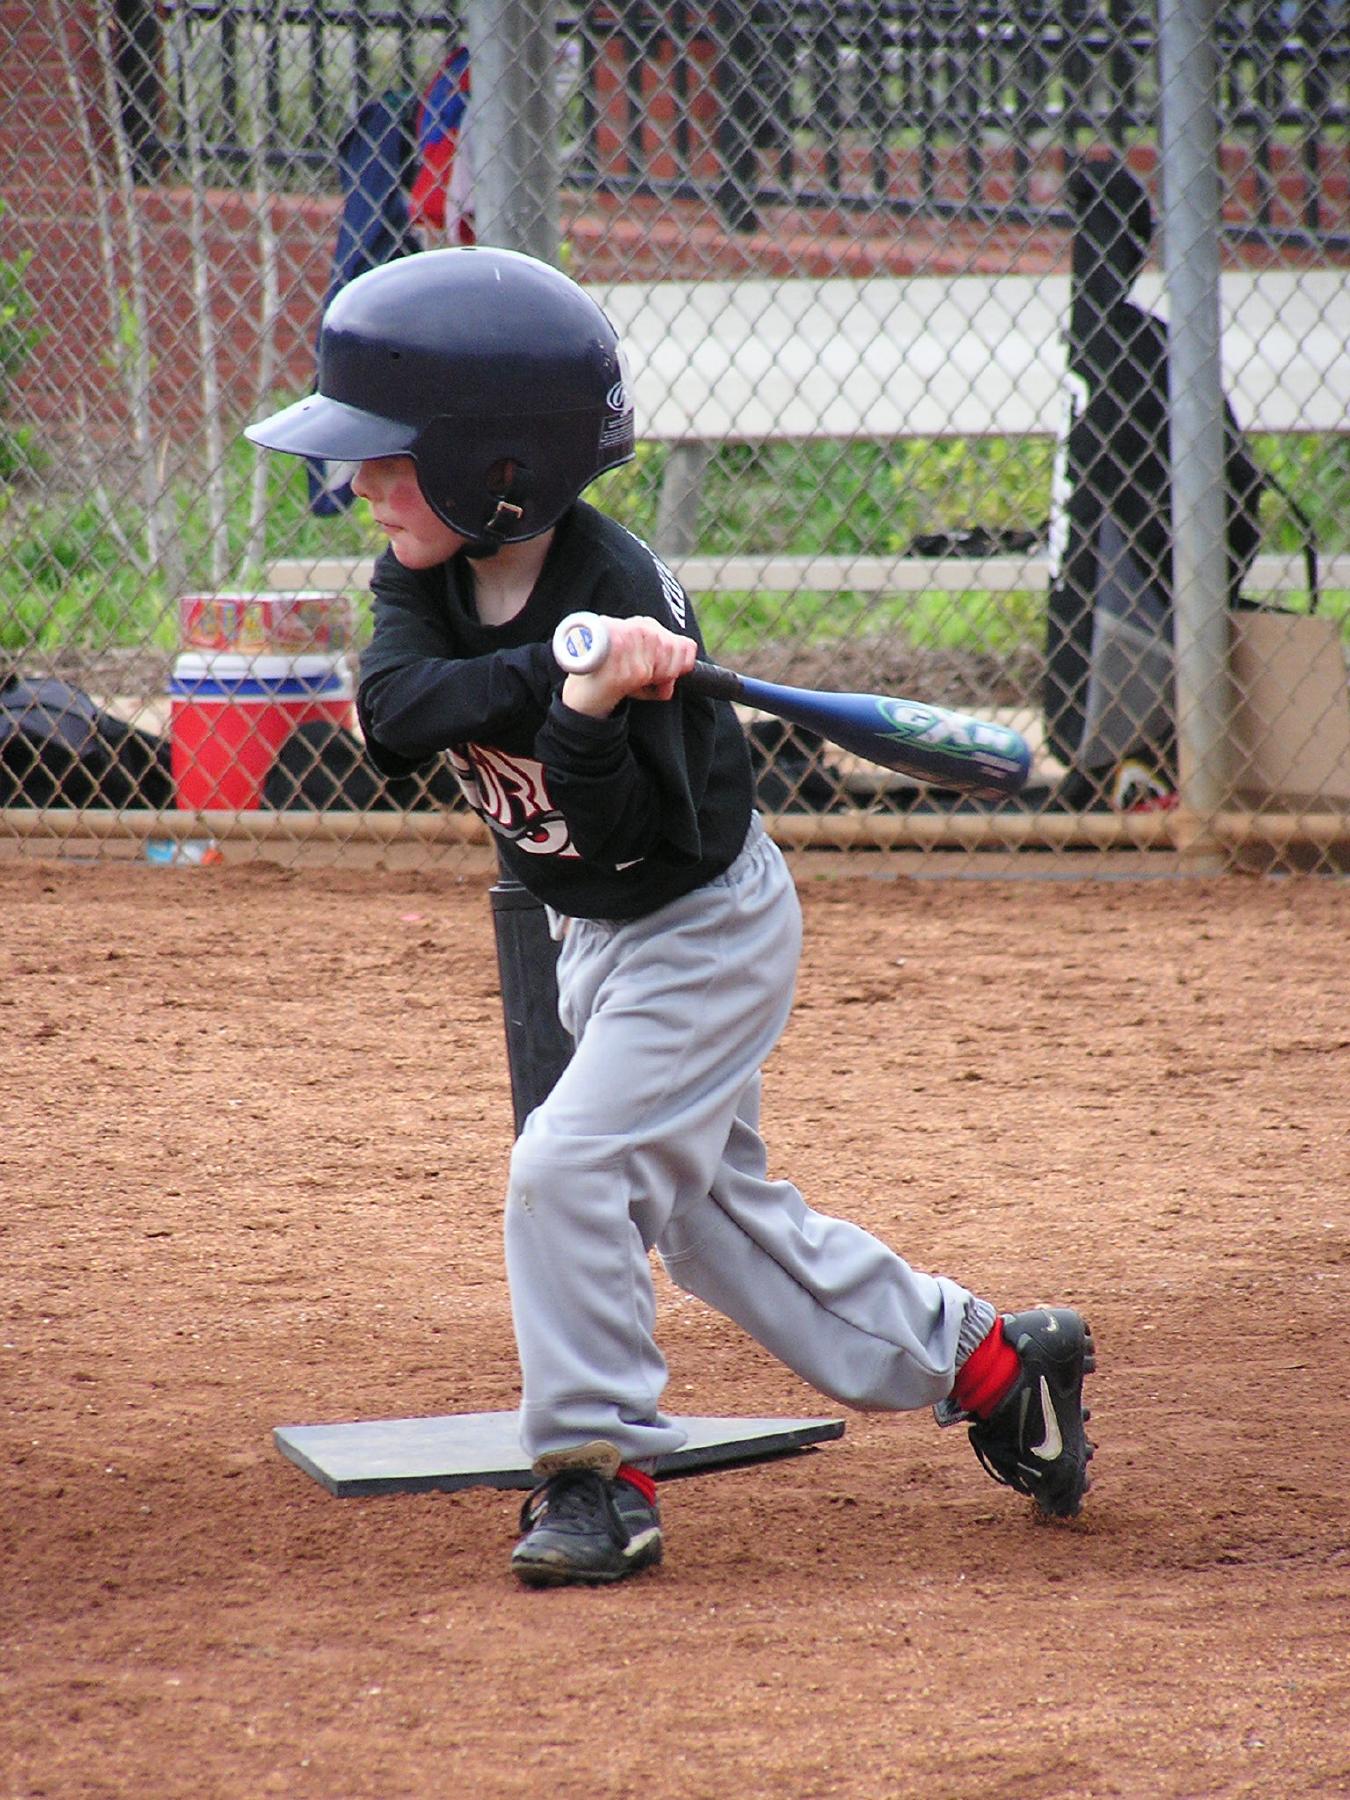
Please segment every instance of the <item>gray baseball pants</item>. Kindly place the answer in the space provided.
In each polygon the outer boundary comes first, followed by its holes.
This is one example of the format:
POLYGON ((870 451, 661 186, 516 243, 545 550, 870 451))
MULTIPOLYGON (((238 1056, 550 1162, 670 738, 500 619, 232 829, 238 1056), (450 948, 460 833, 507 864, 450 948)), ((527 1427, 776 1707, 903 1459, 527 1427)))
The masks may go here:
POLYGON ((674 1282, 724 1313, 823 1394, 858 1409, 913 1410, 949 1395, 956 1366, 993 1326, 995 1309, 949 1279, 915 1271, 877 1239, 851 1223, 813 1211, 790 1182, 767 1180, 767 1157, 759 1132, 760 1069, 787 1024, 800 950, 801 916, 791 874, 757 817, 738 860, 720 878, 634 923, 569 920, 558 959, 559 1014, 577 1047, 551 1095, 528 1117, 512 1154, 505 1226, 509 1286, 523 1379, 520 1440, 531 1460, 598 1439, 613 1445, 627 1462, 644 1463, 680 1448, 686 1434, 659 1410, 667 1366, 654 1338, 655 1302, 648 1253, 654 1246, 674 1282))

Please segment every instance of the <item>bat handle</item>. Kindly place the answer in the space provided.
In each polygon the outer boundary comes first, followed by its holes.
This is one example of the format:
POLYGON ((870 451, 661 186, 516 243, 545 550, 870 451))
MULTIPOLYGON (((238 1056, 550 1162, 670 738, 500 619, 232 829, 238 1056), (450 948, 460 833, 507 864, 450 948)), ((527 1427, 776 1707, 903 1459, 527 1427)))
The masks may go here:
POLYGON ((678 684, 683 688, 707 698, 734 701, 741 699, 743 694, 743 679, 738 673, 715 664, 700 660, 696 661, 692 669, 678 684))
MULTIPOLYGON (((555 629, 552 640, 552 650, 558 666, 567 673, 587 674, 602 667, 609 653, 610 639, 608 624, 603 616, 587 611, 577 611, 565 617, 555 629)), ((734 672, 700 660, 681 681, 681 686, 710 698, 737 699, 741 690, 741 678, 734 672)))
POLYGON ((600 614, 579 610, 565 617, 555 629, 552 640, 552 651, 559 668, 570 674, 589 674, 602 667, 609 654, 610 638, 607 622, 600 614))

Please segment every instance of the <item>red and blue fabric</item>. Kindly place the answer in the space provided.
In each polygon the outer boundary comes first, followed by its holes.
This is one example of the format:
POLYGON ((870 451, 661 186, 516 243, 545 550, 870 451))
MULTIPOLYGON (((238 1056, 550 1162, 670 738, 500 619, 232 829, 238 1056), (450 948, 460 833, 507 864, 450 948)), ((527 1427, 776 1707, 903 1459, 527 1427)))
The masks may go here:
MULTIPOLYGON (((418 109, 417 128, 417 166, 410 197, 410 212, 414 225, 444 231, 447 223, 447 199, 456 151, 463 131, 470 89, 468 49, 459 46, 451 52, 424 93, 418 109)), ((462 241, 472 242, 472 234, 461 219, 458 230, 462 241)))

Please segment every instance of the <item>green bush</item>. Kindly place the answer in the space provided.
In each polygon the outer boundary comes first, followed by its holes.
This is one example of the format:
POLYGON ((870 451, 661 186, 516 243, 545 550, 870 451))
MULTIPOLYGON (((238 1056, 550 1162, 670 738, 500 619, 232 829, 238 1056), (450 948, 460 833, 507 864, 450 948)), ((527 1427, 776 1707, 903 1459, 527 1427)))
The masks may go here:
POLYGON ((26 250, 11 258, 0 258, 0 481, 8 481, 35 468, 38 460, 34 433, 30 427, 13 425, 6 420, 10 389, 44 334, 41 327, 33 323, 34 303, 24 280, 32 253, 26 250))
POLYGON ((0 649, 11 651, 89 650, 110 647, 167 647, 170 641, 162 583, 145 580, 129 563, 99 505, 87 500, 66 506, 38 505, 24 511, 21 528, 0 551, 0 649))
MULTIPOLYGON (((1350 548, 1350 437, 1290 436, 1257 434, 1249 440, 1254 459, 1298 505, 1311 524, 1315 540, 1323 554, 1343 553, 1350 548)), ((1294 552, 1302 547, 1304 529, 1279 492, 1268 492, 1263 501, 1264 549, 1270 552, 1294 552)))

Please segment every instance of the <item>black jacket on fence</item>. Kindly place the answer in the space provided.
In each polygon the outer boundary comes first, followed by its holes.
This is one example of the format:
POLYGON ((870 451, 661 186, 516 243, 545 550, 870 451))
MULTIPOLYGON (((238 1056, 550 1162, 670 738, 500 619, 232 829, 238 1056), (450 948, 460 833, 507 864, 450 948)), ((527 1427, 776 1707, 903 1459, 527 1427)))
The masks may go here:
MULTIPOLYGON (((1171 690, 1172 564, 1167 327, 1126 298, 1147 253, 1153 224, 1147 193, 1122 163, 1094 160, 1081 163, 1066 186, 1075 228, 1067 359, 1069 410, 1057 479, 1057 510, 1052 526, 1043 710, 1048 744, 1060 761, 1083 774, 1100 773, 1125 756, 1138 756, 1163 773, 1173 774, 1175 733, 1171 690)), ((1231 410, 1225 406, 1227 527, 1230 603, 1235 603, 1260 539, 1259 502, 1264 479, 1249 458, 1231 410)))

